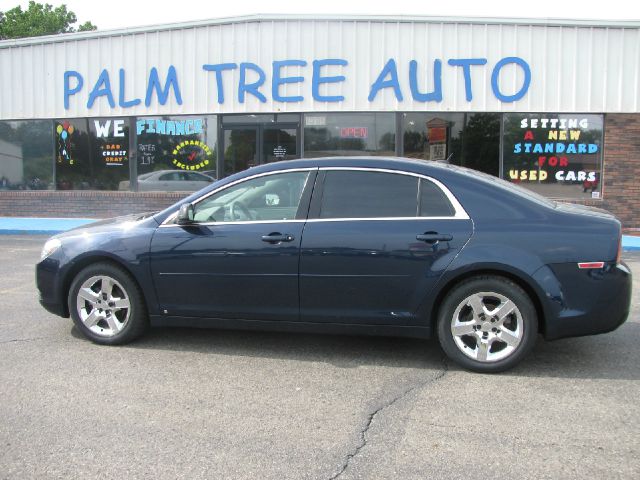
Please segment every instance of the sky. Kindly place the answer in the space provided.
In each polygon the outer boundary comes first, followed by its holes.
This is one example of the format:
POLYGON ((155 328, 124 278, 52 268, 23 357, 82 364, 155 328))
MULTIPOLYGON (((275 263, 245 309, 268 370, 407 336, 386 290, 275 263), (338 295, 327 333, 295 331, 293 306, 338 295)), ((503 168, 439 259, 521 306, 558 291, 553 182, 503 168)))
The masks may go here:
MULTIPOLYGON (((507 1, 475 0, 436 1, 430 0, 323 0, 319 1, 291 0, 242 0, 238 1, 196 0, 169 1, 165 0, 44 0, 56 6, 63 3, 76 14, 80 24, 88 20, 102 30, 187 21, 256 14, 344 14, 456 16, 553 18, 611 20, 640 20, 640 0, 537 0, 533 1, 511 0, 507 1)), ((0 11, 5 11, 18 5, 26 8, 28 0, 0 0, 0 11)))

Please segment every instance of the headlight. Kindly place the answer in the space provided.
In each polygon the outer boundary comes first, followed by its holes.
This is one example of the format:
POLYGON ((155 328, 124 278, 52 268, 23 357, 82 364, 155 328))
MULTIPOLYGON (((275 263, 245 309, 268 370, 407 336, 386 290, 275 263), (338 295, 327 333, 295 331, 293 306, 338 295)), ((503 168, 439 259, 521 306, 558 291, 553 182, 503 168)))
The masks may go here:
POLYGON ((41 253, 41 261, 48 257, 56 251, 61 247, 61 240, 54 238, 48 240, 45 244, 41 253))

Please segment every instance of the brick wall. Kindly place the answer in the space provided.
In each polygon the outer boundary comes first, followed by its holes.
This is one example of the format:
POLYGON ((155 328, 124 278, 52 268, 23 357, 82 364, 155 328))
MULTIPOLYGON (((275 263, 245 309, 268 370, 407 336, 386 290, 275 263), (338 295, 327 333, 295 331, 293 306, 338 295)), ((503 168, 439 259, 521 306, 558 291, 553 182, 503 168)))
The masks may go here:
POLYGON ((0 191, 0 216, 41 217, 70 217, 105 218, 132 213, 137 213, 161 210, 176 202, 188 194, 185 193, 148 192, 89 191, 0 191))
POLYGON ((635 228, 640 227, 640 114, 606 114, 605 119, 603 190, 603 200, 601 206, 615 214, 622 222, 625 228, 635 228))

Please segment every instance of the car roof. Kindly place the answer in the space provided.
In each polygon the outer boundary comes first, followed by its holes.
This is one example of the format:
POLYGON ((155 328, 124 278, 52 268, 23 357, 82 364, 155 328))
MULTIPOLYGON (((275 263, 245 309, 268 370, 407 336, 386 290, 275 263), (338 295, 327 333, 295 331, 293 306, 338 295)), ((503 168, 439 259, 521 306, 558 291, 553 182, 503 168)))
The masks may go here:
MULTIPOLYGON (((480 172, 441 161, 433 161, 403 157, 353 156, 337 156, 335 157, 323 157, 281 161, 253 167, 240 173, 252 174, 276 170, 316 167, 349 167, 376 168, 407 171, 427 175, 434 175, 448 173, 452 173, 466 176, 470 178, 476 178, 480 172)), ((483 174, 490 178, 494 178, 489 175, 483 174)))

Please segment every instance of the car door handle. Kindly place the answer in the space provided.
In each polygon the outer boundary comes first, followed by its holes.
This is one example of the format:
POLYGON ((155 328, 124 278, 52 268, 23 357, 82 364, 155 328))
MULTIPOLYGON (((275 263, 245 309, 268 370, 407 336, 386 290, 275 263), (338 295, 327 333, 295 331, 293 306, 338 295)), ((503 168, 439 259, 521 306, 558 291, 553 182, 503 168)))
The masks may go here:
POLYGON ((294 236, 290 234, 283 234, 275 232, 268 235, 264 235, 261 237, 262 241, 270 243, 290 242, 294 240, 294 236))
POLYGON ((451 241, 453 237, 449 234, 440 234, 436 232, 426 232, 422 234, 415 235, 417 240, 426 242, 432 244, 434 244, 440 241, 451 241))

